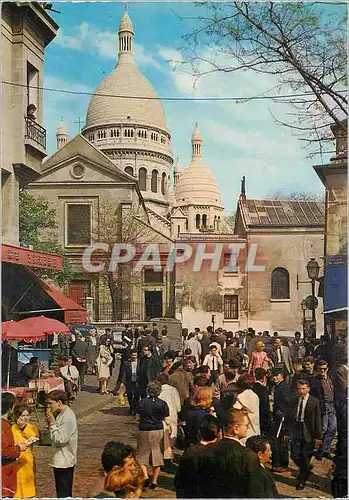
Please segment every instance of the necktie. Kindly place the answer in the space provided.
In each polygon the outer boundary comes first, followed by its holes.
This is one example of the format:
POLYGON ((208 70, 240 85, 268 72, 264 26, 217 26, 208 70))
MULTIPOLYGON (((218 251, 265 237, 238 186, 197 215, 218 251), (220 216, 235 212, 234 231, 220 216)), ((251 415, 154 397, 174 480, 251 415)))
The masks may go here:
POLYGON ((277 348, 277 358, 279 363, 283 362, 282 361, 281 354, 281 349, 279 348, 277 348))
POLYGON ((70 366, 68 366, 67 374, 70 378, 71 373, 70 372, 70 366))
POLYGON ((215 371, 215 358, 213 355, 212 362, 212 371, 215 371))
POLYGON ((301 420, 303 409, 303 407, 304 401, 303 396, 300 401, 299 409, 297 419, 298 422, 301 422, 301 420))

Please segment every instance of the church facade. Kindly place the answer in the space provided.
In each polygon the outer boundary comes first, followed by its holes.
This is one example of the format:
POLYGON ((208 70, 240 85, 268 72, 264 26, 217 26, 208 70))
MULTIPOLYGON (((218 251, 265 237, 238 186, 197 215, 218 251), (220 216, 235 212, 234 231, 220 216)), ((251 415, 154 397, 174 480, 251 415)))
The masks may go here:
POLYGON ((302 315, 300 307, 303 291, 294 292, 296 274, 302 279, 308 257, 322 257, 324 219, 318 213, 306 221, 290 213, 286 223, 272 221, 254 226, 252 213, 247 218, 246 209, 252 204, 242 192, 237 208, 235 231, 225 228, 219 185, 213 171, 204 161, 204 140, 196 123, 191 139, 192 160, 183 168, 174 159, 171 144, 171 133, 167 126, 163 106, 151 84, 138 70, 133 56, 134 28, 126 11, 119 26, 119 52, 117 66, 98 86, 88 106, 85 124, 80 134, 69 140, 64 124, 60 123, 57 130, 57 151, 43 163, 43 176, 28 187, 34 194, 49 199, 56 209, 59 239, 74 268, 75 276, 67 291, 70 297, 88 307, 91 321, 110 322, 117 320, 140 321, 161 316, 176 316, 189 331, 197 326, 204 328, 211 323, 213 314, 216 324, 233 331, 251 326, 257 329, 291 332, 301 328, 302 315), (139 247, 154 243, 160 244, 162 271, 145 267, 135 276, 134 270, 126 269, 126 276, 114 275, 123 271, 113 269, 108 274, 89 273, 83 268, 82 259, 85 249, 97 242, 112 244, 129 241, 139 247), (192 256, 169 272, 164 265, 174 244, 190 246, 194 256, 199 251, 220 255, 215 269, 205 263, 199 272, 194 269, 192 256), (280 300, 272 298, 272 280, 274 269, 286 269, 289 277, 288 296, 280 300), (265 271, 254 272, 262 263, 265 271))

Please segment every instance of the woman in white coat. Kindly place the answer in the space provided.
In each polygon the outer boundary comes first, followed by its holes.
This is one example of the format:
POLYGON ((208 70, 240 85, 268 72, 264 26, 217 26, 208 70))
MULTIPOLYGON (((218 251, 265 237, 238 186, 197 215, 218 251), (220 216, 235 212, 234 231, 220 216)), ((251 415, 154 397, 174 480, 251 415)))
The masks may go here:
POLYGON ((236 384, 239 390, 236 400, 233 406, 237 409, 242 409, 246 411, 248 419, 249 426, 246 438, 240 441, 244 444, 249 437, 256 435, 260 435, 259 405, 259 397, 252 389, 254 382, 254 377, 249 374, 243 374, 238 380, 236 384))
POLYGON ((180 397, 177 389, 169 384, 169 375, 162 373, 156 379, 161 383, 162 387, 159 397, 161 399, 167 403, 170 412, 168 420, 171 426, 168 426, 164 421, 164 472, 174 472, 171 468, 171 464, 174 457, 172 449, 175 443, 177 436, 177 428, 178 414, 181 409, 180 397))
POLYGON ((106 339, 104 344, 100 344, 98 356, 96 360, 97 368, 99 383, 99 392, 102 394, 108 394, 108 383, 110 376, 110 371, 109 367, 113 361, 112 352, 112 348, 110 344, 110 339, 106 339))

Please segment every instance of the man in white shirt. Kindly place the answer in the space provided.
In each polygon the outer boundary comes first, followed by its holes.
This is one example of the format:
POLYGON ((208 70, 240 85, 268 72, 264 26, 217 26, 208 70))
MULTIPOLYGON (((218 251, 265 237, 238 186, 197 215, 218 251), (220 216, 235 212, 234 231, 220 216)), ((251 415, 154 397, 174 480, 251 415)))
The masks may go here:
POLYGON ((76 417, 72 409, 67 406, 67 394, 63 391, 55 390, 48 393, 46 417, 49 425, 50 436, 54 453, 51 463, 54 472, 57 498, 65 498, 73 496, 73 482, 74 470, 77 460, 77 454, 78 432, 76 417))
POLYGON ((79 376, 79 372, 76 367, 72 363, 72 358, 69 356, 61 358, 64 364, 60 369, 60 374, 63 379, 66 393, 68 397, 68 401, 71 401, 75 399, 75 394, 77 393, 79 376))
POLYGON ((203 362, 203 366, 209 366, 209 367, 211 371, 211 380, 214 384, 215 383, 218 377, 223 371, 223 361, 221 357, 218 353, 217 347, 215 343, 209 345, 209 354, 206 355, 204 360, 203 362))

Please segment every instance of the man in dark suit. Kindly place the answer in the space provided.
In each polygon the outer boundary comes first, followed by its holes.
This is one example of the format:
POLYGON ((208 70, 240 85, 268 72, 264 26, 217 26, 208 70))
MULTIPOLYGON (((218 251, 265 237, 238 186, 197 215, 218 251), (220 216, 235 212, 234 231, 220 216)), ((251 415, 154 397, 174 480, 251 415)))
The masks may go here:
POLYGON ((292 434, 291 453, 291 458, 299 468, 299 473, 296 480, 296 490, 303 490, 304 488, 312 467, 310 463, 315 446, 320 448, 322 433, 321 417, 319 401, 314 397, 309 394, 310 390, 309 381, 305 379, 297 381, 297 390, 298 396, 290 406, 285 418, 286 433, 284 438, 287 442, 289 434, 292 434))
POLYGON ((146 329, 142 332, 142 336, 138 341, 137 347, 138 351, 138 355, 141 355, 143 347, 148 346, 150 351, 153 353, 155 351, 156 347, 156 340, 150 333, 150 329, 146 329))
POLYGON ((322 441, 322 446, 317 455, 316 458, 320 460, 324 457, 333 460, 333 455, 330 450, 337 428, 337 423, 335 401, 334 386, 330 376, 328 374, 329 366, 326 360, 319 360, 316 365, 316 376, 311 380, 310 387, 310 394, 319 401, 322 420, 322 430, 323 434, 322 441))
POLYGON ((130 408, 129 413, 136 416, 136 412, 139 400, 138 372, 138 359, 137 350, 132 350, 130 355, 130 359, 124 361, 121 371, 121 383, 124 383, 126 388, 126 392, 130 408))
POLYGON ((272 476, 266 468, 264 464, 270 463, 271 452, 271 448, 270 444, 267 439, 257 435, 251 437, 247 439, 246 444, 246 448, 257 454, 260 464, 261 469, 260 471, 263 478, 263 490, 261 493, 261 497, 266 498, 279 498, 279 496, 274 480, 272 476))
POLYGON ((159 374, 161 370, 161 366, 157 355, 153 355, 150 349, 150 345, 145 345, 142 349, 142 355, 139 359, 138 368, 138 378, 140 394, 141 399, 145 398, 147 394, 146 389, 147 386, 150 381, 155 379, 159 374))
POLYGON ((193 498, 197 497, 199 489, 198 474, 198 457, 201 452, 204 452, 205 447, 209 444, 216 443, 221 437, 221 432, 219 420, 212 415, 207 415, 201 422, 199 431, 200 437, 200 442, 187 448, 180 459, 179 465, 174 480, 177 498, 193 498))
POLYGON ((227 418, 227 422, 224 432, 224 438, 216 443, 207 445, 204 451, 199 454, 197 476, 198 491, 195 495, 196 498, 251 498, 263 496, 263 480, 258 459, 256 455, 241 444, 240 440, 246 437, 249 425, 248 416, 241 410, 232 408, 228 411, 227 418))
POLYGON ((289 347, 282 344, 282 340, 280 338, 276 338, 274 342, 274 346, 271 352, 270 351, 270 356, 273 362, 275 367, 281 367, 284 369, 285 375, 289 376, 293 373, 292 360, 290 351, 289 347))
POLYGON ((314 359, 312 356, 308 356, 303 359, 302 364, 302 370, 298 371, 295 372, 292 377, 291 388, 292 386, 292 390, 296 395, 297 393, 297 381, 301 379, 307 379, 311 382, 315 375, 314 370, 314 359))
POLYGON ((259 411, 260 425, 261 435, 265 436, 269 435, 271 428, 271 416, 269 398, 269 391, 266 385, 266 370, 262 368, 256 368, 254 372, 256 382, 253 385, 252 389, 259 398, 259 411))
POLYGON ((288 443, 283 439, 285 428, 283 423, 286 412, 292 399, 291 390, 290 386, 284 381, 284 372, 283 368, 274 368, 273 373, 272 371, 274 381, 276 385, 274 393, 273 416, 272 433, 272 472, 281 473, 285 472, 289 465, 289 458, 288 443))

